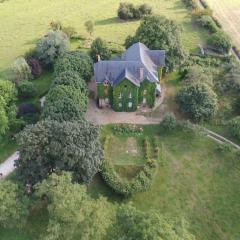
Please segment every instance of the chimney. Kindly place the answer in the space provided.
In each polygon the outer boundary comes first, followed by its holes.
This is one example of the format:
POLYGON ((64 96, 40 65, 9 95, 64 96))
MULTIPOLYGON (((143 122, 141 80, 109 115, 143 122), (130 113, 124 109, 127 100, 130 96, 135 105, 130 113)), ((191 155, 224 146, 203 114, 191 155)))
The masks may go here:
POLYGON ((140 68, 139 71, 140 75, 139 73, 140 79, 140 81, 144 80, 144 68, 140 68))
POLYGON ((101 61, 101 58, 99 54, 98 53, 97 58, 98 62, 101 61))

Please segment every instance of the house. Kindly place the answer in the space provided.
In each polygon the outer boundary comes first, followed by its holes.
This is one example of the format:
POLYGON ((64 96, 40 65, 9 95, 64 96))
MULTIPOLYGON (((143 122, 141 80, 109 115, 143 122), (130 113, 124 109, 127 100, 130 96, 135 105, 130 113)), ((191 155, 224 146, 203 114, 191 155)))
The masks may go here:
POLYGON ((140 105, 152 107, 154 106, 156 95, 160 95, 161 93, 160 81, 162 76, 162 70, 165 65, 165 50, 150 50, 142 43, 139 42, 134 44, 124 52, 120 59, 116 60, 104 61, 99 60, 98 62, 94 64, 94 74, 97 87, 97 94, 100 107, 111 106, 116 111, 126 112, 135 111, 140 105))

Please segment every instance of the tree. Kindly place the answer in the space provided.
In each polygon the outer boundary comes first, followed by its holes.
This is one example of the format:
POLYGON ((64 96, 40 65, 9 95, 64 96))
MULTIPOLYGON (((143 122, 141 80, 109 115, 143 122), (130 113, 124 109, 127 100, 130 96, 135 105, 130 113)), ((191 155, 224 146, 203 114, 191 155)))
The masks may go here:
POLYGON ((217 108, 217 96, 213 90, 207 85, 204 83, 195 83, 184 87, 180 90, 177 96, 177 100, 180 105, 180 109, 185 113, 191 118, 196 121, 206 120, 212 117, 216 114, 217 108))
POLYGON ((53 64, 58 57, 63 55, 63 54, 69 50, 69 39, 66 34, 59 30, 55 30, 57 31, 51 31, 41 39, 40 40, 37 44, 37 48, 36 48, 38 60, 39 59, 45 67, 52 67, 53 64))
POLYGON ((90 79, 92 75, 93 63, 89 55, 83 52, 79 51, 73 51, 71 52, 66 53, 60 58, 59 58, 54 66, 55 76, 57 77, 60 73, 68 71, 72 71, 78 73, 80 77, 84 79, 86 81, 90 80, 90 79))
POLYGON ((28 98, 30 98, 36 96, 37 92, 37 90, 35 86, 32 82, 28 81, 23 81, 18 84, 18 96, 23 99, 28 98))
POLYGON ((32 75, 36 78, 40 76, 42 73, 42 68, 39 61, 38 60, 38 59, 31 57, 27 62, 31 70, 32 75))
POLYGON ((97 240, 102 239, 105 237, 108 228, 112 221, 112 211, 114 210, 112 204, 108 202, 105 198, 91 199, 87 193, 87 189, 85 185, 81 185, 76 183, 72 183, 72 178, 70 173, 63 172, 58 175, 53 174, 35 187, 36 191, 35 193, 38 198, 42 198, 42 196, 46 196, 48 200, 49 223, 47 229, 47 236, 43 239, 60 240, 80 239, 85 240, 97 240))
POLYGON ((1 114, 0 121, 0 136, 5 134, 6 132, 13 123, 15 122, 16 118, 16 107, 15 103, 16 101, 17 91, 14 84, 12 82, 5 80, 0 79, 0 110, 1 114))
POLYGON ((16 83, 19 83, 20 81, 27 80, 31 80, 32 78, 31 70, 28 64, 24 58, 22 57, 18 57, 13 63, 11 67, 11 76, 12 80, 16 83))
POLYGON ((46 99, 44 107, 42 113, 42 119, 48 119, 55 120, 60 122, 65 121, 70 121, 82 119, 87 109, 88 103, 88 97, 85 92, 82 92, 77 89, 71 86, 62 85, 58 85, 50 90, 46 97, 46 99))
POLYGON ((218 31, 210 36, 208 40, 208 44, 215 48, 219 51, 223 53, 224 53, 228 54, 232 46, 231 40, 228 35, 221 31, 218 31))
POLYGON ((0 203, 1 201, 0 208, 0 227, 9 228, 11 228, 20 227, 25 220, 28 213, 28 201, 26 197, 25 197, 21 188, 16 184, 8 180, 7 180, 0 182, 0 203))
POLYGON ((77 72, 73 71, 66 71, 58 74, 53 81, 53 87, 56 86, 60 85, 71 86, 75 88, 83 93, 87 93, 85 94, 88 95, 88 91, 86 83, 79 75, 77 72))
POLYGON ((123 205, 122 207, 118 208, 117 212, 116 221, 107 239, 124 240, 133 240, 137 239, 146 240, 158 240, 163 239, 170 240, 174 239, 183 240, 194 240, 195 238, 187 229, 187 225, 185 221, 177 222, 172 221, 172 222, 153 212, 143 212, 137 209, 130 205, 123 205))
POLYGON ((84 25, 85 25, 86 30, 90 35, 91 37, 94 30, 94 22, 91 20, 87 20, 89 21, 86 21, 84 25))
POLYGON ((34 125, 27 126, 17 137, 17 141, 19 146, 20 156, 19 160, 16 162, 18 175, 24 182, 31 181, 33 184, 45 178, 51 173, 58 170, 64 170, 73 171, 75 179, 90 182, 93 176, 98 172, 103 160, 103 153, 99 137, 99 129, 98 127, 83 120, 71 122, 64 122, 60 123, 55 121, 44 120, 46 121, 41 121, 34 125))
POLYGON ((161 49, 166 50, 166 61, 167 67, 171 70, 175 68, 185 60, 186 54, 183 48, 181 41, 180 31, 179 28, 175 22, 164 17, 155 15, 151 15, 143 18, 143 20, 140 25, 136 32, 135 36, 127 38, 125 44, 127 48, 131 44, 138 41, 143 43, 152 50, 157 49, 161 49))
POLYGON ((100 38, 96 38, 93 42, 91 46, 90 54, 94 62, 97 62, 98 60, 98 55, 101 59, 102 60, 106 60, 110 59, 111 55, 111 51, 109 50, 107 46, 107 42, 103 40, 100 38))

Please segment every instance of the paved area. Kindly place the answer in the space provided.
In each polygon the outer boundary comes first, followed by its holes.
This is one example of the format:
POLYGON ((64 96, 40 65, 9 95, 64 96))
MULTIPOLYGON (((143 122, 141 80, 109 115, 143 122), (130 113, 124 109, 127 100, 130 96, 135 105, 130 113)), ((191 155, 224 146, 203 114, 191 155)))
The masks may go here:
POLYGON ((19 154, 20 153, 16 152, 13 154, 8 158, 1 164, 0 165, 0 174, 2 174, 0 178, 0 180, 4 178, 12 172, 13 172, 15 168, 14 164, 16 159, 17 160, 19 158, 19 154))

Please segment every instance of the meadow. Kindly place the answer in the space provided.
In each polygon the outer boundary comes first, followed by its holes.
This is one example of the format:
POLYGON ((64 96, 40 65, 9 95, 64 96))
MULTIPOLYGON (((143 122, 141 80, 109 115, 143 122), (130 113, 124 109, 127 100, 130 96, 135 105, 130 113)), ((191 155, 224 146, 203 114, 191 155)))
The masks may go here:
MULTIPOLYGON (((74 27, 77 33, 83 38, 89 38, 84 26, 85 21, 92 20, 95 22, 94 38, 99 36, 108 41, 120 44, 123 44, 126 37, 130 34, 134 33, 139 24, 139 21, 131 21, 127 22, 117 19, 117 10, 121 0, 106 0, 102 1, 98 0, 95 1, 91 0, 70 0, 54 1, 42 0, 43 1, 31 0, 27 1, 21 0, 11 0, 0 3, 0 75, 5 76, 6 72, 13 60, 20 55, 24 54, 26 51, 35 46, 37 40, 49 31, 49 24, 53 21, 60 21, 65 26, 69 26, 74 27)), ((181 26, 183 33, 183 42, 186 48, 193 52, 197 48, 198 44, 205 41, 207 33, 199 29, 192 24, 190 14, 180 0, 149 0, 148 4, 152 6, 154 13, 162 15, 174 20, 181 26)), ((135 4, 145 3, 145 0, 134 0, 135 4)), ((80 45, 75 42, 74 46, 80 45)))

